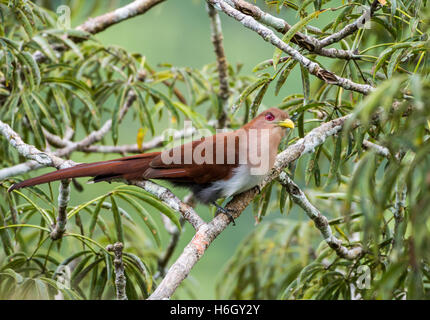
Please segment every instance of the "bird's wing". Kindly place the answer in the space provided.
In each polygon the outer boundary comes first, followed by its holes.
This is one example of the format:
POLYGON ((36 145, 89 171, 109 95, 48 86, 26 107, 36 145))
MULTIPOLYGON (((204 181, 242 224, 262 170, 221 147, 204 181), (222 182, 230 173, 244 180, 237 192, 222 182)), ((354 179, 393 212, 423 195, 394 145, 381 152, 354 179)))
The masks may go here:
POLYGON ((223 179, 227 179, 231 176, 233 168, 237 167, 238 163, 238 151, 234 148, 236 141, 228 147, 226 142, 227 136, 221 133, 213 136, 190 142, 167 151, 164 155, 165 157, 161 154, 153 158, 144 174, 144 179, 166 179, 177 182, 190 182, 200 184, 204 184, 223 179), (217 159, 216 154, 219 148, 223 148, 223 157, 217 159), (234 155, 234 161, 227 161, 227 155, 230 150, 234 155), (192 152, 192 157, 189 156, 189 152, 192 152), (167 156, 170 161, 165 161, 167 156))

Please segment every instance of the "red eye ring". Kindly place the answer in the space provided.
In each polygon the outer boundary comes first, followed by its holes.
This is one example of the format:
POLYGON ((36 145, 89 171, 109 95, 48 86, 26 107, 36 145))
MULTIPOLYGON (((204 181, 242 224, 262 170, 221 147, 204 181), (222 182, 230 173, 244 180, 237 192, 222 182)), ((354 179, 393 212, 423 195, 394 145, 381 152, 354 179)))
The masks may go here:
POLYGON ((265 115, 265 119, 268 121, 273 121, 275 118, 275 116, 271 113, 270 112, 265 115))

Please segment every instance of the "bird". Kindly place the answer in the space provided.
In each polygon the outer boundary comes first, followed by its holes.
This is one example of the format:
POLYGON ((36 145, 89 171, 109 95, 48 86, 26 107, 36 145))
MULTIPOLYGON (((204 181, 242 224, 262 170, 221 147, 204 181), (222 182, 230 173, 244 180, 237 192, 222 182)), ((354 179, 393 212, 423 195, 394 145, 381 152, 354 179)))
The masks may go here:
POLYGON ((145 179, 143 180, 157 179, 169 181, 175 186, 189 189, 198 201, 207 205, 212 204, 216 206, 217 214, 224 213, 235 223, 230 212, 215 202, 221 198, 228 198, 258 186, 273 166, 278 152, 278 147, 288 128, 294 130, 294 124, 286 111, 273 107, 262 112, 239 129, 228 132, 220 132, 214 135, 195 140, 167 150, 140 154, 111 160, 89 163, 84 163, 68 168, 55 171, 14 184, 9 188, 10 192, 14 190, 59 180, 82 177, 92 177, 91 182, 114 181, 119 179, 132 180, 145 179))

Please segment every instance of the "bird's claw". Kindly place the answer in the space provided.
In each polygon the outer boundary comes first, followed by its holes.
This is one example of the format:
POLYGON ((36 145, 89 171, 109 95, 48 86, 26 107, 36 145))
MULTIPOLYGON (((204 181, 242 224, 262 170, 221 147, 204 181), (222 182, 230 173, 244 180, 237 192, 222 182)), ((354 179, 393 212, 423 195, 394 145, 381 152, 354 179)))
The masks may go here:
POLYGON ((258 194, 260 194, 262 190, 263 189, 259 186, 261 185, 256 185, 258 186, 255 186, 257 193, 258 194))
POLYGON ((213 204, 215 205, 217 209, 215 215, 216 216, 221 213, 225 214, 227 216, 234 226, 236 225, 234 218, 231 213, 231 212, 235 212, 235 209, 227 208, 225 208, 221 206, 214 202, 213 204))

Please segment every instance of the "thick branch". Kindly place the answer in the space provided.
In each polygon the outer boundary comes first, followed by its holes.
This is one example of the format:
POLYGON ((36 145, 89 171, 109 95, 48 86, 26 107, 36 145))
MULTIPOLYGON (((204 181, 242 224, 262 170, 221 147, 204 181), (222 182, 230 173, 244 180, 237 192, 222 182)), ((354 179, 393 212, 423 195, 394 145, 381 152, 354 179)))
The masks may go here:
POLYGON ((345 89, 355 91, 364 94, 370 93, 373 89, 370 85, 364 84, 359 84, 354 82, 349 79, 340 77, 329 71, 322 68, 321 66, 305 57, 296 50, 277 37, 273 31, 257 22, 253 17, 244 14, 230 6, 224 0, 206 0, 217 9, 222 11, 242 24, 246 27, 254 31, 264 39, 291 56, 294 60, 298 61, 301 65, 307 69, 309 73, 319 78, 329 84, 333 84, 344 88, 345 89))
POLYGON ((54 167, 58 169, 69 168, 73 162, 71 161, 65 161, 61 158, 55 155, 48 152, 43 152, 39 150, 35 147, 31 145, 24 143, 20 136, 7 124, 0 120, 0 132, 13 147, 23 156, 28 159, 33 160, 42 166, 47 166, 54 167))
MULTIPOLYGON (((292 27, 289 23, 282 19, 271 15, 269 13, 265 12, 255 5, 243 0, 224 0, 230 5, 244 14, 251 16, 256 20, 267 26, 274 28, 277 31, 284 34, 288 32, 292 27)), ((333 48, 325 49, 318 39, 312 37, 300 32, 296 32, 291 41, 303 48, 313 53, 332 58, 349 59, 354 59, 359 57, 351 51, 349 51, 333 48)))

